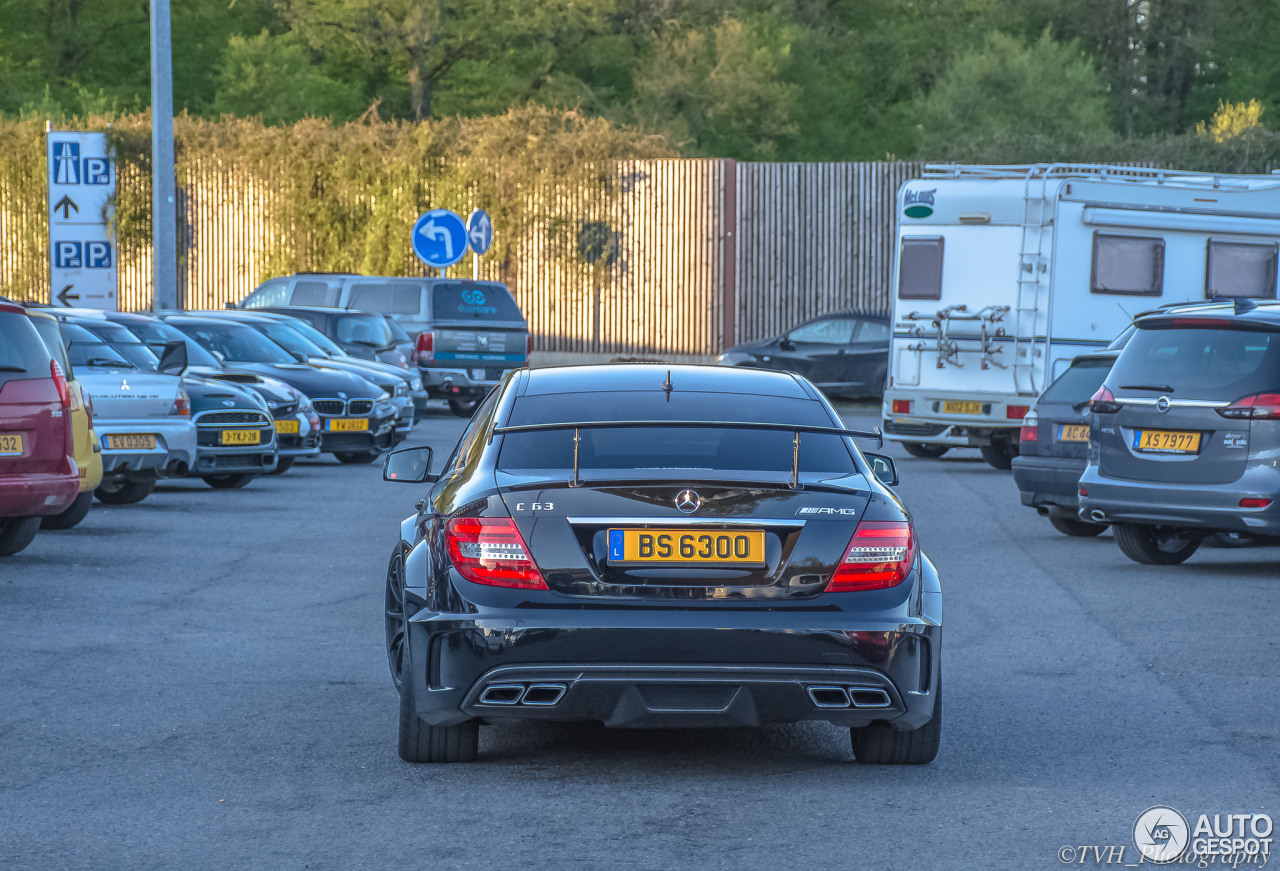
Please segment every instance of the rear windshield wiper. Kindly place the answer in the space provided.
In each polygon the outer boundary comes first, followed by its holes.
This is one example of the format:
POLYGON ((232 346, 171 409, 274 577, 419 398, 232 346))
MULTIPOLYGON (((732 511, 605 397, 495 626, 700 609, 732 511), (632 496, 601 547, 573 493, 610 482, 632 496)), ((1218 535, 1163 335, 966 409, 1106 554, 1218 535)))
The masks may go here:
POLYGON ((1120 385, 1121 389, 1134 389, 1154 391, 1169 393, 1174 392, 1174 387, 1165 385, 1120 385))
POLYGON ((24 367, 13 365, 0 365, 0 371, 6 372, 23 373, 27 372, 29 370, 24 367))

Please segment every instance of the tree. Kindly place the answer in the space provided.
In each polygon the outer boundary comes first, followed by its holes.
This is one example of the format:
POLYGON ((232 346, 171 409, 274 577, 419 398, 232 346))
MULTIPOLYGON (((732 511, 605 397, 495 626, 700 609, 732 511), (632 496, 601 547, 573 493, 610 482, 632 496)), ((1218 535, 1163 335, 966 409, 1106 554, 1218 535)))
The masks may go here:
POLYGON ((210 106, 211 113, 260 117, 266 124, 286 124, 308 116, 326 117, 339 122, 353 119, 364 109, 363 96, 359 88, 349 82, 335 80, 313 61, 307 49, 295 35, 290 32, 274 37, 265 30, 250 38, 231 36, 217 76, 217 92, 210 106))
POLYGON ((921 132, 920 153, 928 157, 940 156, 949 149, 982 138, 1005 138, 1016 135, 1037 134, 1047 138, 1068 141, 1104 137, 1110 133, 1104 84, 1091 60, 1076 43, 1055 43, 1046 29, 1036 41, 1026 46, 1011 36, 993 33, 982 48, 959 56, 927 96, 917 104, 917 117, 921 132))

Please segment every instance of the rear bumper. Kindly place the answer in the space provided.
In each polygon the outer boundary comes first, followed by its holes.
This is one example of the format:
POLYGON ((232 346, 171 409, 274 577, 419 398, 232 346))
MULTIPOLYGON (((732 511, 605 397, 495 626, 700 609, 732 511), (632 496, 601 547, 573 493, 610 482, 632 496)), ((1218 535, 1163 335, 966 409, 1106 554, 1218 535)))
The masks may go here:
POLYGON ((162 419, 130 421, 100 420, 94 421, 102 448, 101 454, 104 476, 118 475, 128 473, 165 474, 184 475, 194 464, 197 452, 197 428, 189 419, 171 420, 162 419), (108 447, 109 436, 118 434, 151 434, 155 436, 156 448, 148 450, 113 450, 108 447))
POLYGON ((522 364, 499 363, 491 366, 483 362, 475 368, 419 368, 425 390, 431 398, 467 398, 485 394, 498 383, 499 378, 473 378, 474 371, 481 370, 487 372, 491 369, 495 371, 519 368, 522 364))
POLYGON ((527 611, 481 614, 438 614, 423 610, 410 619, 407 644, 416 684, 405 686, 421 718, 442 726, 467 720, 532 719, 599 722, 616 727, 748 726, 816 720, 856 727, 880 720, 904 730, 922 727, 931 717, 940 673, 941 625, 924 621, 887 624, 840 612, 714 611, 527 611), (828 701, 855 690, 852 702, 828 707, 815 700, 811 688, 826 689, 818 696, 828 701), (533 686, 538 700, 522 701, 533 686))
POLYGON ((1075 458, 1057 458, 1022 455, 1012 459, 1012 468, 1014 480, 1020 492, 1022 504, 1032 507, 1048 506, 1063 507, 1075 513, 1078 503, 1078 481, 1086 466, 1086 460, 1075 458))
POLYGON ((71 466, 72 470, 65 474, 49 473, 24 473, 0 476, 0 517, 16 517, 45 516, 59 513, 67 508, 80 492, 78 470, 71 466))
POLYGON ((1241 478, 1228 484, 1177 484, 1123 480, 1101 477, 1096 466, 1088 466, 1078 484, 1087 490, 1088 496, 1078 497, 1080 518, 1095 522, 1118 522, 1177 527, 1197 530, 1238 532, 1280 537, 1280 472, 1270 467, 1256 466, 1249 468, 1241 478), (1260 498, 1274 500, 1265 508, 1243 508, 1238 504, 1242 498, 1260 498), (1094 512, 1101 512, 1103 520, 1094 521, 1094 512))

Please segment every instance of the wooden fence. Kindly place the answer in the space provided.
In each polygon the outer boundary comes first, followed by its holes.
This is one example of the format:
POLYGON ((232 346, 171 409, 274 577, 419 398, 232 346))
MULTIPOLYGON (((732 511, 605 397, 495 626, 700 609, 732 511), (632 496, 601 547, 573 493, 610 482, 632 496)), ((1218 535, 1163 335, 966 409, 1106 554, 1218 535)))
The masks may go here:
MULTIPOLYGON (((673 355, 710 356, 732 344, 773 335, 808 317, 842 308, 887 313, 893 253, 894 203, 899 186, 922 171, 919 163, 747 163, 714 159, 665 159, 618 162, 601 189, 567 193, 553 186, 522 191, 535 218, 521 232, 515 255, 503 264, 480 258, 478 277, 507 280, 529 320, 538 350, 637 356, 673 355)), ((239 299, 268 277, 267 254, 274 243, 270 182, 235 173, 213 158, 192 160, 179 183, 180 298, 188 308, 217 308, 239 299)), ((32 250, 29 223, 46 221, 42 187, 29 183, 10 189, 0 179, 0 293, 48 300, 47 250, 32 250)), ((150 247, 133 242, 118 252, 120 307, 139 311, 152 305, 150 247)), ((409 226, 405 227, 404 273, 425 274, 409 251, 409 226)), ((470 257, 449 271, 454 276, 472 277, 470 257)), ((294 227, 291 236, 303 241, 309 228, 294 227)), ((138 183, 125 174, 120 185, 138 183)))

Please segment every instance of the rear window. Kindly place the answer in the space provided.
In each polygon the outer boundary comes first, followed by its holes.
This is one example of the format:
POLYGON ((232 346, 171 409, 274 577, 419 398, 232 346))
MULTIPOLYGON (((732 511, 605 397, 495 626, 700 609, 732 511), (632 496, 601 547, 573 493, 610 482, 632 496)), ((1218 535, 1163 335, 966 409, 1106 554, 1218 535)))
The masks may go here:
POLYGON ((62 322, 61 331, 72 365, 78 368, 140 368, 108 344, 105 340, 83 327, 72 323, 62 322))
POLYGON ((389 330, 395 342, 400 343, 411 343, 413 340, 403 328, 393 318, 387 317, 386 322, 389 330))
POLYGON ((344 316, 337 319, 335 330, 337 341, 373 347, 384 347, 393 343, 391 333, 384 318, 377 314, 344 316))
POLYGON ((162 321, 154 320, 130 320, 122 325, 143 342, 158 356, 163 353, 164 347, 169 341, 182 341, 187 345, 189 365, 200 366, 216 369, 222 368, 220 362, 204 348, 180 330, 162 321))
POLYGON ((380 282, 378 283, 357 283, 352 285, 347 308, 370 312, 408 314, 417 314, 421 311, 422 288, 421 284, 410 282, 380 282))
POLYGON ((46 348, 68 376, 73 374, 59 327, 58 322, 50 318, 37 316, 30 319, 46 348))
POLYGON ((479 319, 522 322, 524 318, 518 306, 505 286, 492 284, 437 283, 432 288, 432 317, 438 320, 479 319))
POLYGON ((38 334, 30 319, 24 313, 10 312, 0 312, 0 387, 10 380, 19 380, 49 376, 51 356, 38 334))
POLYGON ((901 241, 899 268, 899 299, 921 299, 938 300, 941 296, 944 241, 942 237, 904 237, 901 241))
POLYGON ((1041 396, 1041 401, 1076 403, 1090 398, 1101 386, 1112 366, 1113 359, 1089 359, 1076 361, 1052 383, 1041 396))
POLYGON ((1156 388, 1178 399, 1208 399, 1232 401, 1250 393, 1274 390, 1280 386, 1280 333, 1222 329, 1194 328, 1146 329, 1137 329, 1123 351, 1106 381, 1112 389, 1156 388))
MULTIPOLYGON (((791 473, 793 434, 782 431, 643 427, 580 430, 579 470, 640 471, 669 471, 674 470, 770 472, 785 477, 791 473)), ((562 422, 623 420, 692 420, 762 422, 823 426, 833 425, 823 407, 815 401, 771 396, 686 392, 671 395, 622 391, 613 393, 595 393, 526 395, 514 401, 510 425, 562 422)), ((497 467, 508 471, 569 472, 573 465, 573 431, 567 430, 504 435, 497 467)), ((854 473, 858 468, 846 440, 838 436, 800 434, 800 471, 807 473, 854 473)))

